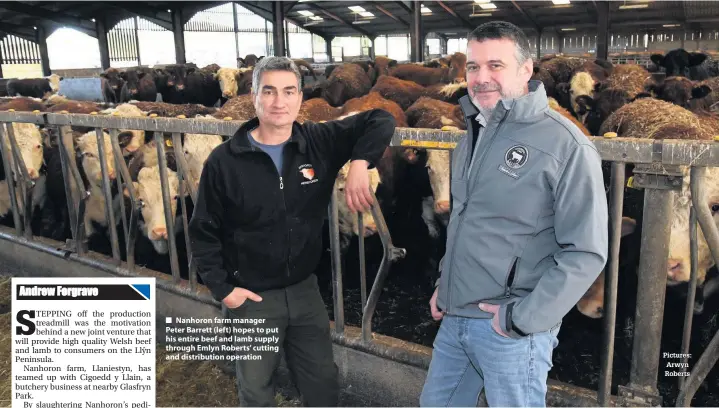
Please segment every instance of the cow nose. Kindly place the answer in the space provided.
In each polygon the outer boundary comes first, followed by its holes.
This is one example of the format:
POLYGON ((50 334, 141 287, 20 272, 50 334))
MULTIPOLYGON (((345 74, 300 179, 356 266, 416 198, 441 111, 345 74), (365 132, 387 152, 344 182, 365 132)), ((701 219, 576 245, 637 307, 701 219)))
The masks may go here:
POLYGON ((677 280, 682 269, 682 264, 680 259, 672 258, 671 257, 668 261, 668 278, 672 280, 677 280))
POLYGON ((156 227, 151 230, 153 237, 153 239, 166 238, 167 238, 167 229, 164 227, 156 227))
POLYGON ((377 230, 376 225, 372 224, 369 224, 364 226, 363 236, 366 237, 368 237, 374 234, 376 231, 377 230))
POLYGON ((223 92, 223 96, 227 98, 231 98, 232 97, 232 93, 230 92, 223 92))
POLYGON ((438 214, 443 214, 448 212, 450 207, 450 204, 448 200, 444 200, 440 201, 435 202, 435 212, 438 214))
POLYGON ((603 317, 604 310, 603 307, 599 306, 598 308, 597 306, 596 313, 597 317, 603 317))
POLYGON ((29 176, 31 180, 35 180, 39 177, 38 173, 36 169, 29 169, 28 172, 28 176, 29 176))
POLYGON ((184 85, 178 85, 176 86, 177 90, 182 90, 184 89, 184 85))
POLYGON ((138 90, 137 89, 133 89, 132 91, 131 89, 131 94, 137 94, 138 92, 138 90))
POLYGON ((115 180, 116 176, 115 172, 114 170, 110 170, 108 173, 108 175, 109 179, 114 180, 115 180))

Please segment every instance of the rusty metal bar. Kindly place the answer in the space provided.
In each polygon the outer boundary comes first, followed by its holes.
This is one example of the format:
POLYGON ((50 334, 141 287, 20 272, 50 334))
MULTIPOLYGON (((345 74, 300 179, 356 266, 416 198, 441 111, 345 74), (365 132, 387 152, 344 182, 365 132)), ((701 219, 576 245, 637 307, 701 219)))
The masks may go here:
POLYGON ((68 166, 73 178, 69 178, 65 181, 71 185, 73 181, 77 187, 78 197, 76 201, 74 194, 70 198, 73 203, 73 208, 77 208, 77 215, 75 228, 76 236, 74 237, 76 250, 77 254, 84 254, 87 250, 85 240, 85 212, 87 199, 90 197, 91 193, 85 186, 75 160, 73 135, 69 127, 62 126, 60 129, 62 143, 58 145, 61 151, 60 155, 64 155, 63 165, 68 166))
POLYGON ((338 207, 337 202, 337 196, 338 192, 335 184, 328 209, 329 225, 329 234, 331 257, 333 300, 333 311, 335 326, 335 332, 338 334, 343 334, 345 321, 344 316, 343 288, 342 279, 342 265, 339 238, 338 207))
MULTIPOLYGON (((19 207, 15 190, 13 174, 11 162, 9 158, 12 153, 7 151, 6 147, 10 146, 10 144, 5 145, 6 135, 5 126, 12 127, 12 123, 5 125, 0 124, 0 153, 2 157, 4 169, 6 176, 5 182, 8 184, 8 191, 10 196, 11 210, 13 214, 13 218, 15 230, 18 236, 22 235, 22 225, 20 221, 19 207)), ((9 150, 13 150, 11 146, 9 150)))
POLYGON ((116 228, 115 217, 113 205, 111 189, 108 170, 108 165, 106 161, 105 150, 104 151, 105 145, 104 133, 101 127, 95 129, 98 147, 98 153, 101 169, 102 187, 105 203, 104 207, 106 220, 108 225, 110 236, 113 259, 120 261, 120 256, 118 238, 116 228))
POLYGON ((74 204, 72 184, 69 166, 67 163, 68 158, 65 153, 65 149, 62 147, 63 141, 59 127, 52 127, 55 131, 55 136, 57 140, 58 152, 60 158, 63 177, 64 188, 66 196, 66 204, 68 211, 68 215, 70 226, 72 239, 75 240, 77 237, 76 227, 77 223, 77 213, 75 212, 76 208, 74 204))
POLYGON ((626 165, 622 163, 611 163, 610 217, 611 224, 610 235, 610 250, 608 267, 605 271, 604 312, 602 345, 602 354, 600 360, 600 373, 597 399, 600 406, 609 406, 612 380, 617 299, 619 264, 619 257, 622 221, 622 210, 624 199, 624 194, 626 165))
POLYGON ((179 284, 180 278, 179 263, 177 253, 176 242, 174 234, 174 215, 171 211, 171 203, 170 199, 168 173, 164 145, 164 138, 162 132, 154 132, 154 138, 156 143, 162 193, 165 218, 168 237, 167 238, 169 248, 170 264, 174 282, 179 284))
MULTIPOLYGON (((193 191, 194 186, 191 187, 193 180, 186 176, 190 173, 187 170, 188 167, 186 163, 181 143, 181 133, 172 133, 173 147, 175 153, 178 170, 177 172, 179 199, 182 212, 183 233, 184 233, 188 267, 188 276, 190 283, 190 289, 195 291, 197 284, 197 278, 196 269, 192 260, 192 256, 189 233, 188 219, 186 205, 183 192, 183 180, 186 191, 193 191)), ((196 196, 192 196, 193 203, 195 203, 196 196)))
MULTIPOLYGON (((685 357, 688 354, 690 345, 692 324, 693 324, 694 306, 697 283, 698 259, 697 226, 697 217, 693 204, 690 208, 689 228, 690 242, 690 262, 691 266, 690 273, 690 278, 685 311, 684 323, 681 352, 681 363, 687 363, 689 358, 685 357)), ((681 389, 686 381, 686 376, 678 376, 678 388, 681 389)))
MULTIPOLYGON (((119 129, 109 129, 113 157, 115 164, 116 184, 118 188, 119 200, 123 233, 126 245, 129 233, 129 229, 125 205, 123 183, 131 183, 133 180, 125 179, 120 169, 125 163, 121 154, 119 158, 115 153, 114 143, 112 143, 113 139, 118 140, 119 134, 119 129)), ((128 255, 127 247, 126 249, 126 259, 128 255)))
MULTIPOLYGON (((130 197, 131 204, 131 208, 129 224, 126 231, 126 261, 130 272, 134 271, 135 261, 134 250, 138 227, 138 223, 140 207, 131 177, 123 156, 122 149, 120 146, 118 137, 120 133, 118 129, 110 129, 113 154, 116 162, 119 163, 117 170, 117 174, 124 183, 124 188, 126 188, 130 197)), ((118 182, 118 190, 124 195, 123 183, 118 182)))
POLYGON ((643 212, 644 216, 640 250, 642 255, 639 262, 635 322, 635 331, 632 354, 629 389, 637 390, 653 397, 658 397, 657 385, 665 294, 667 277, 667 263, 671 225, 672 207, 674 191, 647 188, 645 192, 643 212))
POLYGON ((388 273, 389 265, 396 260, 403 258, 406 254, 406 249, 394 247, 392 243, 390 234, 377 200, 375 194, 370 190, 372 197, 372 202, 371 211, 377 227, 377 231, 381 239, 383 246, 383 256, 366 304, 363 307, 362 325, 361 329, 362 333, 362 341, 367 342, 371 342, 371 324, 373 315, 386 277, 388 273))
POLYGON ((366 272, 365 246, 364 231, 363 215, 361 211, 357 211, 358 225, 358 231, 359 251, 358 255, 360 264, 360 284, 361 304, 363 308, 365 307, 367 298, 367 288, 366 281, 367 277, 366 272))
POLYGON ((173 132, 172 137, 174 151, 179 174, 180 168, 186 181, 186 185, 190 192, 193 203, 196 203, 197 197, 197 190, 195 186, 195 182, 192 178, 189 171, 189 166, 184 155, 184 151, 182 147, 181 133, 177 132, 173 132))

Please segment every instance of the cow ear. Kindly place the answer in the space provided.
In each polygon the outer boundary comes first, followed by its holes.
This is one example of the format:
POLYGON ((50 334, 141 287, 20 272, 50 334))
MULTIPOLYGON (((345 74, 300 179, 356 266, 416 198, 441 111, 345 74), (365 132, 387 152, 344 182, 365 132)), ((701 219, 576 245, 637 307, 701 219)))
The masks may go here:
POLYGON ((701 86, 693 88, 692 91, 692 99, 698 99, 703 98, 710 94, 712 90, 709 86, 705 85, 701 85, 701 86))
POLYGON ((191 73, 195 72, 195 68, 193 67, 188 67, 186 71, 187 74, 191 74, 191 73))
POLYGON ((594 92, 600 92, 608 88, 608 82, 606 81, 599 81, 595 84, 594 88, 594 92))
POLYGON ((664 60, 664 56, 661 54, 652 54, 650 57, 651 61, 655 64, 659 66, 662 66, 664 60))
POLYGON ((578 106, 578 110, 577 114, 582 115, 594 109, 595 102, 593 98, 587 95, 581 95, 574 99, 578 106))

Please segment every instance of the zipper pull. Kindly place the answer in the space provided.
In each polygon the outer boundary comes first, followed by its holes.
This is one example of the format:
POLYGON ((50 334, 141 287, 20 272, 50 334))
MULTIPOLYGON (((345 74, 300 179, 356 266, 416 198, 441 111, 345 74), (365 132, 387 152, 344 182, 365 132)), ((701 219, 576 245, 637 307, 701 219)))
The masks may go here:
POLYGON ((283 187, 283 180, 281 176, 280 177, 280 188, 282 191, 283 187))

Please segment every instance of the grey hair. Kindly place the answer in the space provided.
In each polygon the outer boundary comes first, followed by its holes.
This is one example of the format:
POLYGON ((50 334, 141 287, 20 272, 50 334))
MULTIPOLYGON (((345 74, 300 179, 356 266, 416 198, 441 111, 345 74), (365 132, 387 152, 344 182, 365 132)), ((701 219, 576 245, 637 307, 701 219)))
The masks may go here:
POLYGON ((286 57, 270 56, 259 60, 253 69, 252 88, 252 92, 257 96, 259 93, 260 80, 262 73, 269 71, 284 71, 293 72, 297 78, 298 90, 301 90, 301 74, 298 68, 292 59, 286 57))
POLYGON ((474 29, 467 37, 467 42, 474 41, 481 42, 490 39, 508 39, 514 42, 516 46, 516 56, 518 64, 521 65, 527 60, 532 58, 532 54, 528 38, 520 28, 510 23, 502 21, 492 21, 483 24, 474 29))

